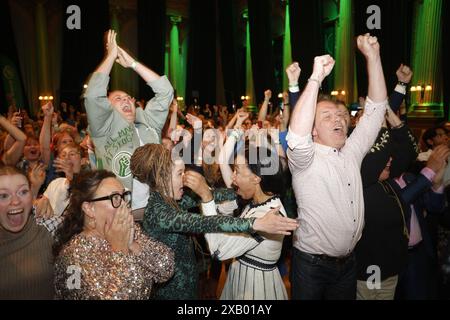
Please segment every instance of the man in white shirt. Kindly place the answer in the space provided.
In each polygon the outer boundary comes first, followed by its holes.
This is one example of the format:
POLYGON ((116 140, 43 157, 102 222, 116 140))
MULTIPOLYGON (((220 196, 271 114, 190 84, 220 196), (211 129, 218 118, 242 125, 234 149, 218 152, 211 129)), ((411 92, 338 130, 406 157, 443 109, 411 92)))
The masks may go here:
POLYGON ((294 235, 292 266, 292 299, 356 299, 356 271, 353 250, 361 235, 364 222, 364 204, 360 168, 362 160, 376 139, 385 115, 387 103, 387 94, 377 38, 368 34, 358 37, 357 44, 367 62, 369 86, 364 113, 350 137, 347 139, 348 124, 345 119, 345 115, 335 102, 328 100, 318 101, 318 93, 323 79, 331 73, 335 62, 330 55, 315 57, 313 72, 292 114, 288 136, 288 155, 294 190, 298 206, 299 226, 294 235))

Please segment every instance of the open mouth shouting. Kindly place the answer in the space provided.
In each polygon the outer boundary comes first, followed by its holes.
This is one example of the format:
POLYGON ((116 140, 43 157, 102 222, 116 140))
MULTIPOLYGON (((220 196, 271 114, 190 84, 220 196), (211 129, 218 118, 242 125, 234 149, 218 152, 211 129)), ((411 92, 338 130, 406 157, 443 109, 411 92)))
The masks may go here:
POLYGON ((340 124, 338 125, 333 128, 333 132, 336 134, 341 135, 345 135, 344 127, 340 124))
POLYGON ((7 212, 7 221, 9 225, 12 230, 13 231, 17 229, 20 230, 25 223, 25 217, 24 210, 23 208, 19 208, 17 209, 12 209, 7 212))

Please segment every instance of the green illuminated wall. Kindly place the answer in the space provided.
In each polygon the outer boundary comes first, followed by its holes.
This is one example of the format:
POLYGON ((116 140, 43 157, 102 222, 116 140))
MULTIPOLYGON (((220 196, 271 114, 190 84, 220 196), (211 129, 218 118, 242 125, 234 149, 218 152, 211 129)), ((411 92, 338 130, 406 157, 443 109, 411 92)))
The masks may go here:
MULTIPOLYGON (((255 97, 254 90, 253 76, 252 63, 251 56, 250 33, 250 26, 248 18, 248 14, 247 12, 246 27, 246 91, 245 95, 249 96, 249 100, 248 102, 250 106, 255 106, 255 97)), ((244 12, 244 16, 245 18, 245 14, 244 12)))
POLYGON ((169 61, 170 59, 169 68, 169 78, 173 86, 177 91, 177 95, 179 93, 179 89, 181 85, 180 80, 180 66, 181 68, 180 59, 179 32, 178 25, 181 21, 181 17, 171 16, 170 19, 171 23, 170 36, 170 46, 169 61))
POLYGON ((339 95, 338 98, 346 102, 350 102, 357 101, 357 97, 355 70, 355 62, 354 37, 352 15, 352 9, 353 5, 352 0, 340 0, 340 7, 338 24, 336 28, 336 50, 335 48, 336 55, 335 59, 336 63, 334 70, 334 86, 332 90, 346 91, 346 95, 339 95))
POLYGON ((432 86, 432 91, 411 92, 411 104, 410 115, 420 117, 444 117, 443 102, 442 54, 442 33, 442 14, 443 0, 416 0, 414 10, 412 54, 412 65, 414 72, 413 78, 411 84, 413 86, 421 85, 423 90, 428 85, 432 86))
POLYGON ((288 65, 292 62, 291 41, 290 25, 289 6, 288 2, 286 2, 285 11, 285 24, 283 52, 283 60, 282 73, 283 75, 282 90, 287 90, 288 86, 288 79, 286 74, 284 71, 288 65))

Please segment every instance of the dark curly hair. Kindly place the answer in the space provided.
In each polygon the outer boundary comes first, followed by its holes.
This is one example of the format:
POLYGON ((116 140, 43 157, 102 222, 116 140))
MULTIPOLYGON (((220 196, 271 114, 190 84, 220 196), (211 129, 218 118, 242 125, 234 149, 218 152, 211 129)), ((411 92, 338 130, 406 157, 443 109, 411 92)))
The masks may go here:
POLYGON ((57 256, 66 243, 70 241, 72 237, 82 232, 84 224, 84 214, 82 208, 83 202, 91 200, 102 181, 108 178, 115 178, 115 175, 111 172, 104 170, 100 170, 96 171, 88 171, 79 173, 71 183, 69 190, 69 204, 64 212, 65 219, 56 232, 56 237, 53 249, 54 256, 57 256))
MULTIPOLYGON (((264 194, 271 196, 278 196, 282 199, 284 196, 286 187, 285 183, 287 182, 285 172, 283 171, 281 162, 276 150, 264 146, 258 147, 246 141, 244 152, 246 163, 251 172, 261 179, 259 185, 264 194)), ((243 198, 239 196, 237 198, 238 207, 233 214, 235 216, 240 216, 245 206, 252 202, 251 200, 243 198)), ((237 163, 236 158, 239 153, 236 151, 235 162, 233 163, 237 163)))

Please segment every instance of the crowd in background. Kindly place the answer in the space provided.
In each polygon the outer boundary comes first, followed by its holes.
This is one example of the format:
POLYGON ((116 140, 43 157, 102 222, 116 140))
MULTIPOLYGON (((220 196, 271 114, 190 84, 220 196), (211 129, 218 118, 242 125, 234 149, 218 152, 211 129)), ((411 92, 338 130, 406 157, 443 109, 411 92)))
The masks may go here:
MULTIPOLYGON (((63 102, 56 108, 49 101, 33 116, 19 106, 10 106, 7 114, 0 116, 1 137, 0 198, 0 298, 84 299, 89 298, 122 299, 194 299, 198 298, 247 299, 353 299, 433 299, 450 297, 450 213, 448 207, 450 185, 448 128, 443 124, 428 128, 418 137, 409 129, 405 99, 413 71, 403 64, 396 71, 398 83, 392 90, 386 111, 376 111, 383 99, 375 100, 369 86, 369 98, 360 98, 360 108, 352 114, 347 104, 312 88, 330 73, 334 63, 324 56, 313 67, 324 69, 312 74, 306 88, 298 88, 301 66, 295 62, 286 68, 289 85, 280 103, 270 90, 264 91, 264 100, 253 109, 244 101, 240 107, 208 104, 180 106, 166 77, 157 75, 117 45, 114 31, 107 33, 104 60, 94 72, 83 95, 83 108, 63 102), (107 92, 110 71, 114 62, 137 72, 156 94, 147 104, 139 103, 123 91, 107 92), (351 205, 334 201, 335 211, 314 215, 316 203, 331 198, 319 188, 314 189, 316 178, 326 187, 328 183, 315 170, 326 170, 330 181, 338 178, 340 184, 349 186, 348 194, 361 173, 362 196, 350 193, 351 205), (318 127, 293 125, 292 119, 305 119, 309 99, 324 110, 323 121, 333 122, 329 133, 347 143, 335 146, 322 138, 318 127), (357 225, 353 237, 336 226, 352 222, 340 215, 353 205, 360 207, 351 218, 357 225), (317 282, 316 274, 308 268, 321 264, 336 268, 324 283, 317 282), (329 163, 317 165, 322 156, 332 158, 333 152, 344 154, 336 163, 346 169, 335 174, 329 163), (347 265, 354 279, 343 291, 332 284, 341 281, 347 265), (381 287, 372 290, 368 284, 374 271, 371 266, 379 266, 381 287), (355 158, 345 155, 351 143, 358 146, 369 144, 366 151, 352 151, 355 158), (348 236, 349 252, 341 252, 338 245, 348 236), (380 127, 369 128, 369 122, 376 122, 375 112, 380 112, 380 127), (217 290, 222 271, 227 273, 223 290, 217 290), (367 130, 374 138, 363 137, 362 130, 367 130), (308 143, 309 136, 316 144, 315 150, 308 143), (286 283, 292 284, 292 291, 286 290, 286 283), (315 200, 310 206, 304 197, 315 200), (318 143, 331 149, 319 149, 318 143), (358 174, 349 173, 354 167, 358 174)), ((380 71, 371 65, 376 46, 371 37, 359 49, 367 57, 369 77, 380 71)), ((320 114, 313 124, 323 123, 320 114)), ((347 192, 330 188, 329 192, 347 192)))

